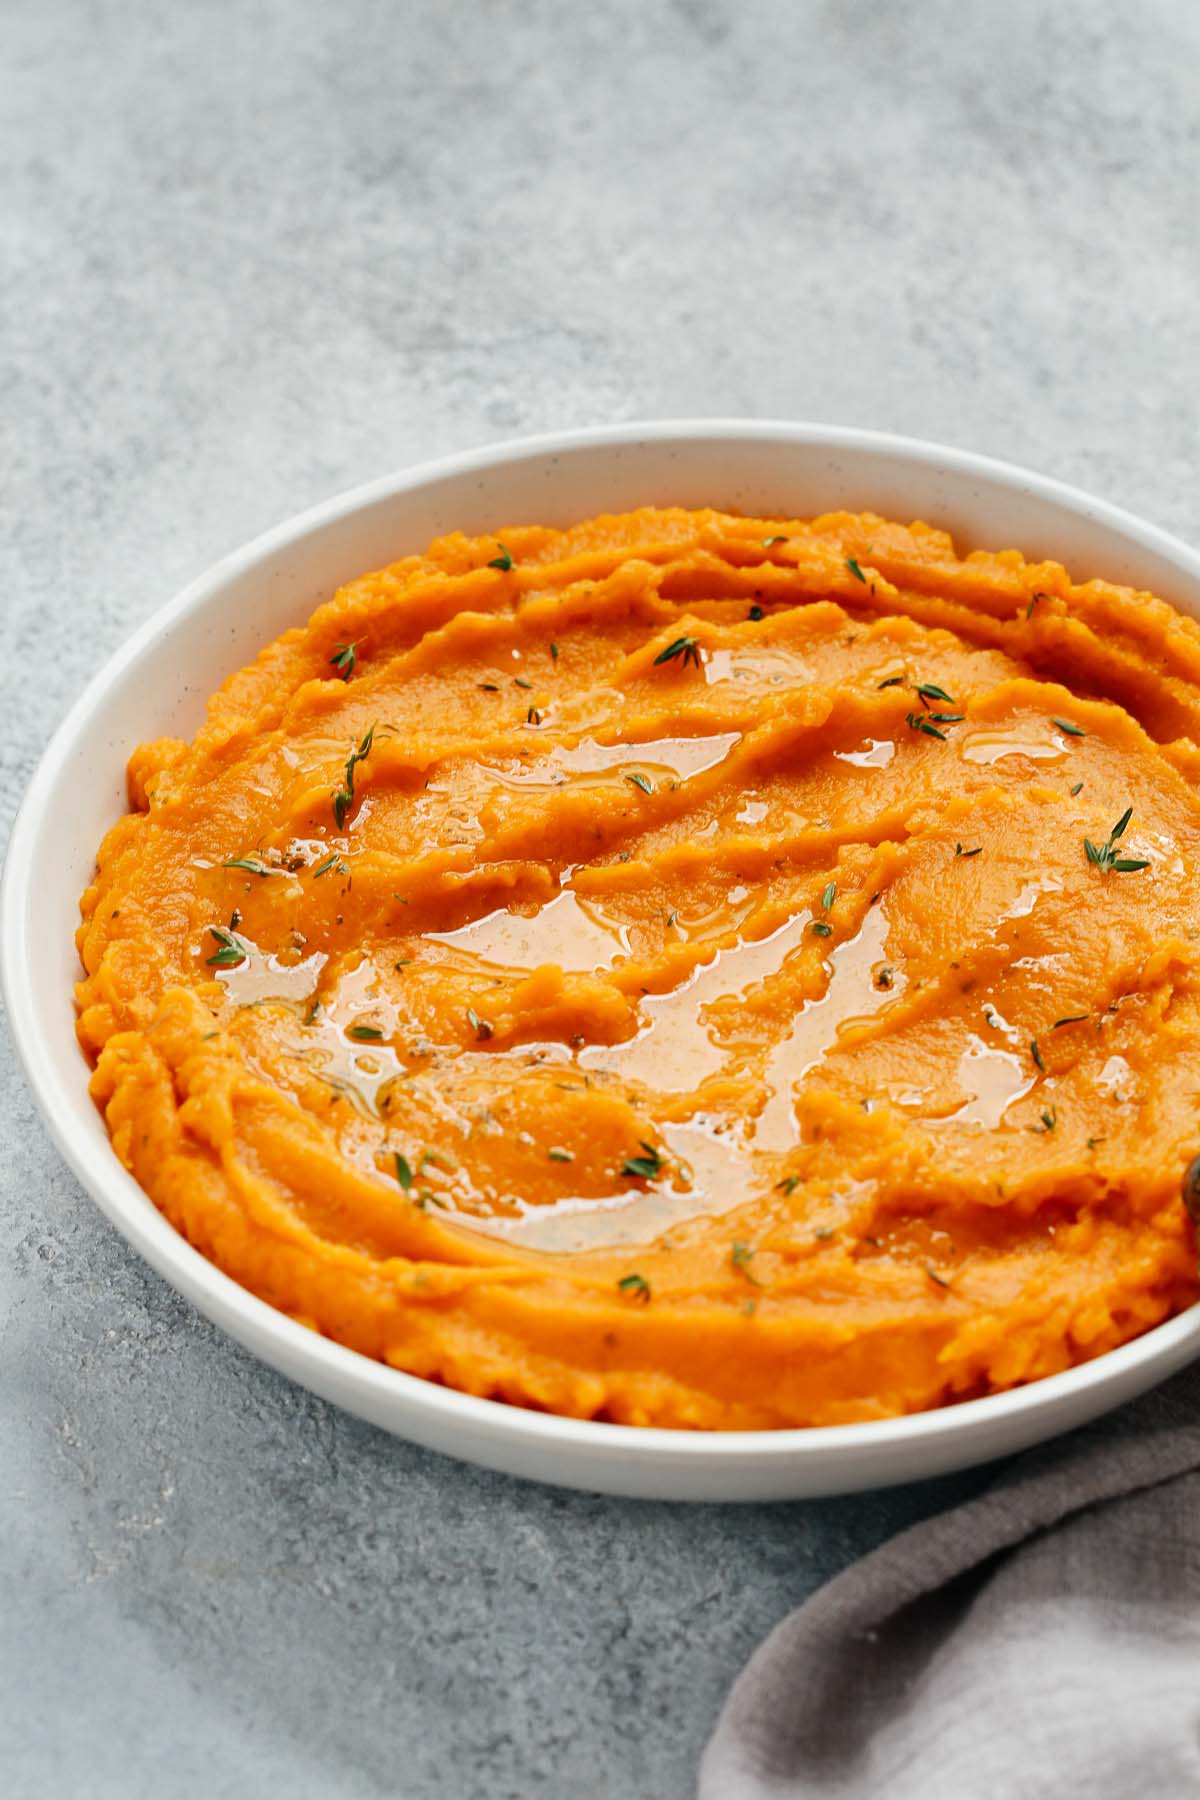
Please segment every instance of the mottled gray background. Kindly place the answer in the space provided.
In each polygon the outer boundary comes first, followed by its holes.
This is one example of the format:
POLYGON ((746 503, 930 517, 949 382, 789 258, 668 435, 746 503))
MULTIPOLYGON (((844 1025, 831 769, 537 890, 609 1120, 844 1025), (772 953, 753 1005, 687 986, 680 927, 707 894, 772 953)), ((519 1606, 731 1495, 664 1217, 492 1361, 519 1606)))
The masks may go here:
MULTIPOLYGON (((105 0, 11 0, 0 9, 0 447, 4 825, 46 738, 87 676, 147 613, 224 551, 330 492, 412 461, 513 433, 630 417, 755 413, 890 427, 1008 456, 1088 486, 1195 540, 1200 534, 1196 439, 1200 9, 1188 0, 993 0, 726 0, 387 4, 374 0, 140 6, 105 0)), ((559 1494, 472 1471, 393 1441, 305 1396, 223 1340, 135 1260, 60 1166, 5 1050, 0 1090, 0 1786, 13 1796, 240 1796, 672 1800, 690 1794, 696 1757, 729 1680, 764 1632, 819 1581, 885 1535, 983 1478, 821 1505, 684 1510, 559 1494)))

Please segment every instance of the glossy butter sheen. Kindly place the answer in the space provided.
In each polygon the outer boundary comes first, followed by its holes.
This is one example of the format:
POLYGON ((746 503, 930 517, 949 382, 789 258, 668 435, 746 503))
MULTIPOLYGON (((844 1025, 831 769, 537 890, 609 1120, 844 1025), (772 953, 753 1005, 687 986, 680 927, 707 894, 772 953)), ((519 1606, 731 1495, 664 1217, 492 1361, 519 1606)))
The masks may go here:
POLYGON ((402 1368, 470 1391, 572 1414, 693 1427, 790 1426, 886 1416, 1022 1383, 1107 1350, 1195 1299, 1194 1255, 1178 1189, 1200 1097, 1197 898, 1200 631, 1160 601, 1006 553, 958 558, 944 533, 839 513, 809 523, 648 510, 559 532, 523 526, 480 541, 454 537, 349 587, 224 685, 193 745, 160 740, 130 760, 131 813, 108 834, 83 905, 79 1030, 117 1151, 171 1221, 230 1275, 317 1330, 402 1368), (1145 869, 1100 868, 1087 856, 1133 808, 1112 853, 1145 869))

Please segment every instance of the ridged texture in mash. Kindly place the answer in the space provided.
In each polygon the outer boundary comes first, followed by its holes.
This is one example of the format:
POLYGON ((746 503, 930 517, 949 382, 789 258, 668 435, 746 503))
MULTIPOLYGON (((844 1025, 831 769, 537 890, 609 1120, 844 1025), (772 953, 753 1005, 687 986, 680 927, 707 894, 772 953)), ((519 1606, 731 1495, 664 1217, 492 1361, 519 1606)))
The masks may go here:
POLYGON ((224 684, 194 742, 143 745, 130 760, 131 811, 107 836, 82 907, 79 1033, 117 1152, 176 1228, 239 1282, 317 1330, 400 1368, 474 1392, 571 1414, 702 1428, 832 1423, 916 1410, 1028 1381, 1109 1349, 1190 1302, 1198 1291, 1179 1174, 1199 1148, 1200 633, 1163 602, 1006 552, 959 557, 942 532, 839 513, 809 523, 649 509, 560 531, 518 526, 480 540, 455 536, 350 586, 224 684))

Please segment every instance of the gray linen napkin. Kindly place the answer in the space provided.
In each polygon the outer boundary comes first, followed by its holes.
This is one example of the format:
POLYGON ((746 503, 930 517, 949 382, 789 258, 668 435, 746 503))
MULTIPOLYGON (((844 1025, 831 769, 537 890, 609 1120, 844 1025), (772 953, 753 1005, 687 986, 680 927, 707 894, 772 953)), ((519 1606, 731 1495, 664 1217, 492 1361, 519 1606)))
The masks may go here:
POLYGON ((896 1537, 830 1582, 782 1623, 760 1648, 732 1689, 702 1763, 699 1800, 1044 1800, 1137 1800, 1200 1796, 1200 1371, 1200 1364, 1121 1412, 1005 1465, 985 1493, 896 1537))

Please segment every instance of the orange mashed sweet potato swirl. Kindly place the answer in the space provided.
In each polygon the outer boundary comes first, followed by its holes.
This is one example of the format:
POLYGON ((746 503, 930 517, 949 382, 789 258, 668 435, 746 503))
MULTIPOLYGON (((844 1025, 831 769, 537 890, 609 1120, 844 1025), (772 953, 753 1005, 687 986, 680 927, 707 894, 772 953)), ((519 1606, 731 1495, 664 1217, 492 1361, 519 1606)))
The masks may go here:
POLYGON ((652 508, 558 530, 517 526, 490 538, 454 537, 349 585, 223 685, 194 741, 145 744, 130 759, 131 812, 108 832, 82 905, 79 1033, 116 1152, 174 1226, 236 1281, 316 1330, 398 1368, 474 1393, 577 1416, 701 1429, 830 1424, 909 1412, 1025 1383, 1111 1349, 1195 1300, 1198 1280, 1179 1177, 1200 1146, 1200 629, 1160 600, 1009 552, 960 555, 942 531, 842 513, 806 522, 652 508))

